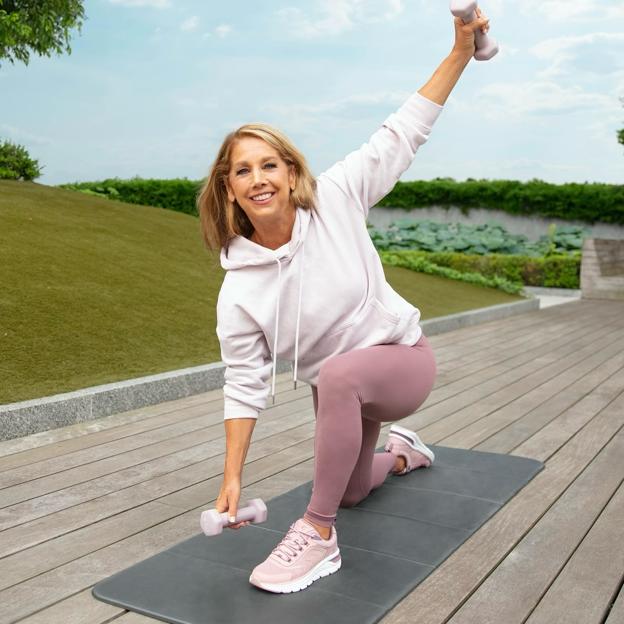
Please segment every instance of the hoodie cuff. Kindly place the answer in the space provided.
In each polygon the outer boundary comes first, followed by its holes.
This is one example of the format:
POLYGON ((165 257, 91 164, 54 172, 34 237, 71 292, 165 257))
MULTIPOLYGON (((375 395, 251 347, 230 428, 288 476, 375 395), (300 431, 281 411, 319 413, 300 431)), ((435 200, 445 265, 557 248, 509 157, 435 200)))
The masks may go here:
POLYGON ((229 397, 224 397, 224 420, 239 418, 258 418, 258 410, 252 407, 229 397))
POLYGON ((408 127, 420 127, 425 126, 428 130, 432 127, 444 108, 445 107, 425 97, 418 92, 414 92, 408 99, 391 117, 395 116, 407 123, 408 127))

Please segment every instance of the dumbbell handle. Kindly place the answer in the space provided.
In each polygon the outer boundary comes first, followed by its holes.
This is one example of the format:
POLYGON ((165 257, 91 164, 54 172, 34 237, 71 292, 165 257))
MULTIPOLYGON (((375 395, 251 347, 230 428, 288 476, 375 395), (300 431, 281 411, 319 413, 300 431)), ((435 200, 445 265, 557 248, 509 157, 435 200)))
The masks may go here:
POLYGON ((248 520, 254 523, 261 523, 267 520, 267 509, 266 505, 260 498, 249 500, 248 504, 238 509, 234 523, 229 521, 230 512, 219 512, 215 509, 203 511, 200 517, 200 525, 203 532, 207 535, 216 535, 222 532, 223 528, 248 520))
MULTIPOLYGON (((488 60, 494 56, 498 51, 498 45, 496 41, 485 34, 479 29, 474 32, 475 42, 475 52, 474 56, 475 60, 488 60)), ((477 19, 476 10, 477 4, 477 0, 451 0, 450 5, 451 13, 455 16, 461 18, 465 24, 469 23, 477 19)))
POLYGON ((256 510, 252 506, 247 506, 239 509, 238 508, 234 523, 229 521, 230 516, 228 512, 224 512, 219 514, 221 519, 222 525, 225 527, 231 524, 235 524, 244 521, 249 520, 253 520, 256 514, 256 510))

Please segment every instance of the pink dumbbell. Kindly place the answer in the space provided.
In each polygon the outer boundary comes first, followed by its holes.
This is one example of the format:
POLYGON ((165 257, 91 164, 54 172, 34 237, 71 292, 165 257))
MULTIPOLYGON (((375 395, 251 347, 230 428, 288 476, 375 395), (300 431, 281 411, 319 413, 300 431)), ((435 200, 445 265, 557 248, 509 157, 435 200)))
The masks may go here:
POLYGON ((224 527, 244 521, 248 520, 254 523, 260 523, 266 521, 267 517, 267 508, 262 499, 258 498, 249 501, 246 506, 239 508, 234 522, 229 522, 229 514, 226 512, 220 513, 215 509, 203 511, 200 518, 200 525, 204 534, 210 536, 220 534, 224 527))
MULTIPOLYGON (((498 44, 494 39, 490 38, 479 29, 474 32, 475 40, 475 51, 474 58, 477 60, 488 60, 494 56, 498 51, 498 44)), ((453 15, 462 19, 465 24, 469 23, 478 18, 475 10, 478 4, 477 0, 451 0, 450 5, 450 10, 453 15)))

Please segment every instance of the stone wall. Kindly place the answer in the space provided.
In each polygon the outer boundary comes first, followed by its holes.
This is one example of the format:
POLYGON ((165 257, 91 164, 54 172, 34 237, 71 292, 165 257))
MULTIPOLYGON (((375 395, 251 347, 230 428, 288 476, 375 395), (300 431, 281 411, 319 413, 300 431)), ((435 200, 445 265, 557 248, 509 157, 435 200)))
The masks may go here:
POLYGON ((598 239, 585 239, 582 253, 581 276, 581 289, 583 298, 624 300, 624 240, 598 239))

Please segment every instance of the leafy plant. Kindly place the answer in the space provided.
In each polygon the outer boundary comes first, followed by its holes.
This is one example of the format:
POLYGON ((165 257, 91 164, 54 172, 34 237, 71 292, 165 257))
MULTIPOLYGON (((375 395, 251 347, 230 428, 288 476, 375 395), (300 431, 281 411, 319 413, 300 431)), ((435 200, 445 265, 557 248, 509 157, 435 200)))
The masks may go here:
POLYGON ((0 147, 0 179, 30 181, 41 176, 41 168, 37 160, 32 159, 29 155, 25 147, 13 143, 9 141, 5 141, 0 147))
POLYGON ((376 249, 390 251, 407 249, 434 252, 458 252, 483 255, 492 253, 533 256, 540 256, 573 252, 581 249, 584 237, 588 235, 588 231, 584 228, 576 226, 563 226, 558 228, 552 223, 547 233, 534 242, 529 242, 526 236, 509 234, 503 226, 493 220, 481 225, 469 225, 458 223, 439 223, 428 220, 412 220, 404 219, 392 222, 385 232, 370 226, 369 233, 376 249))

